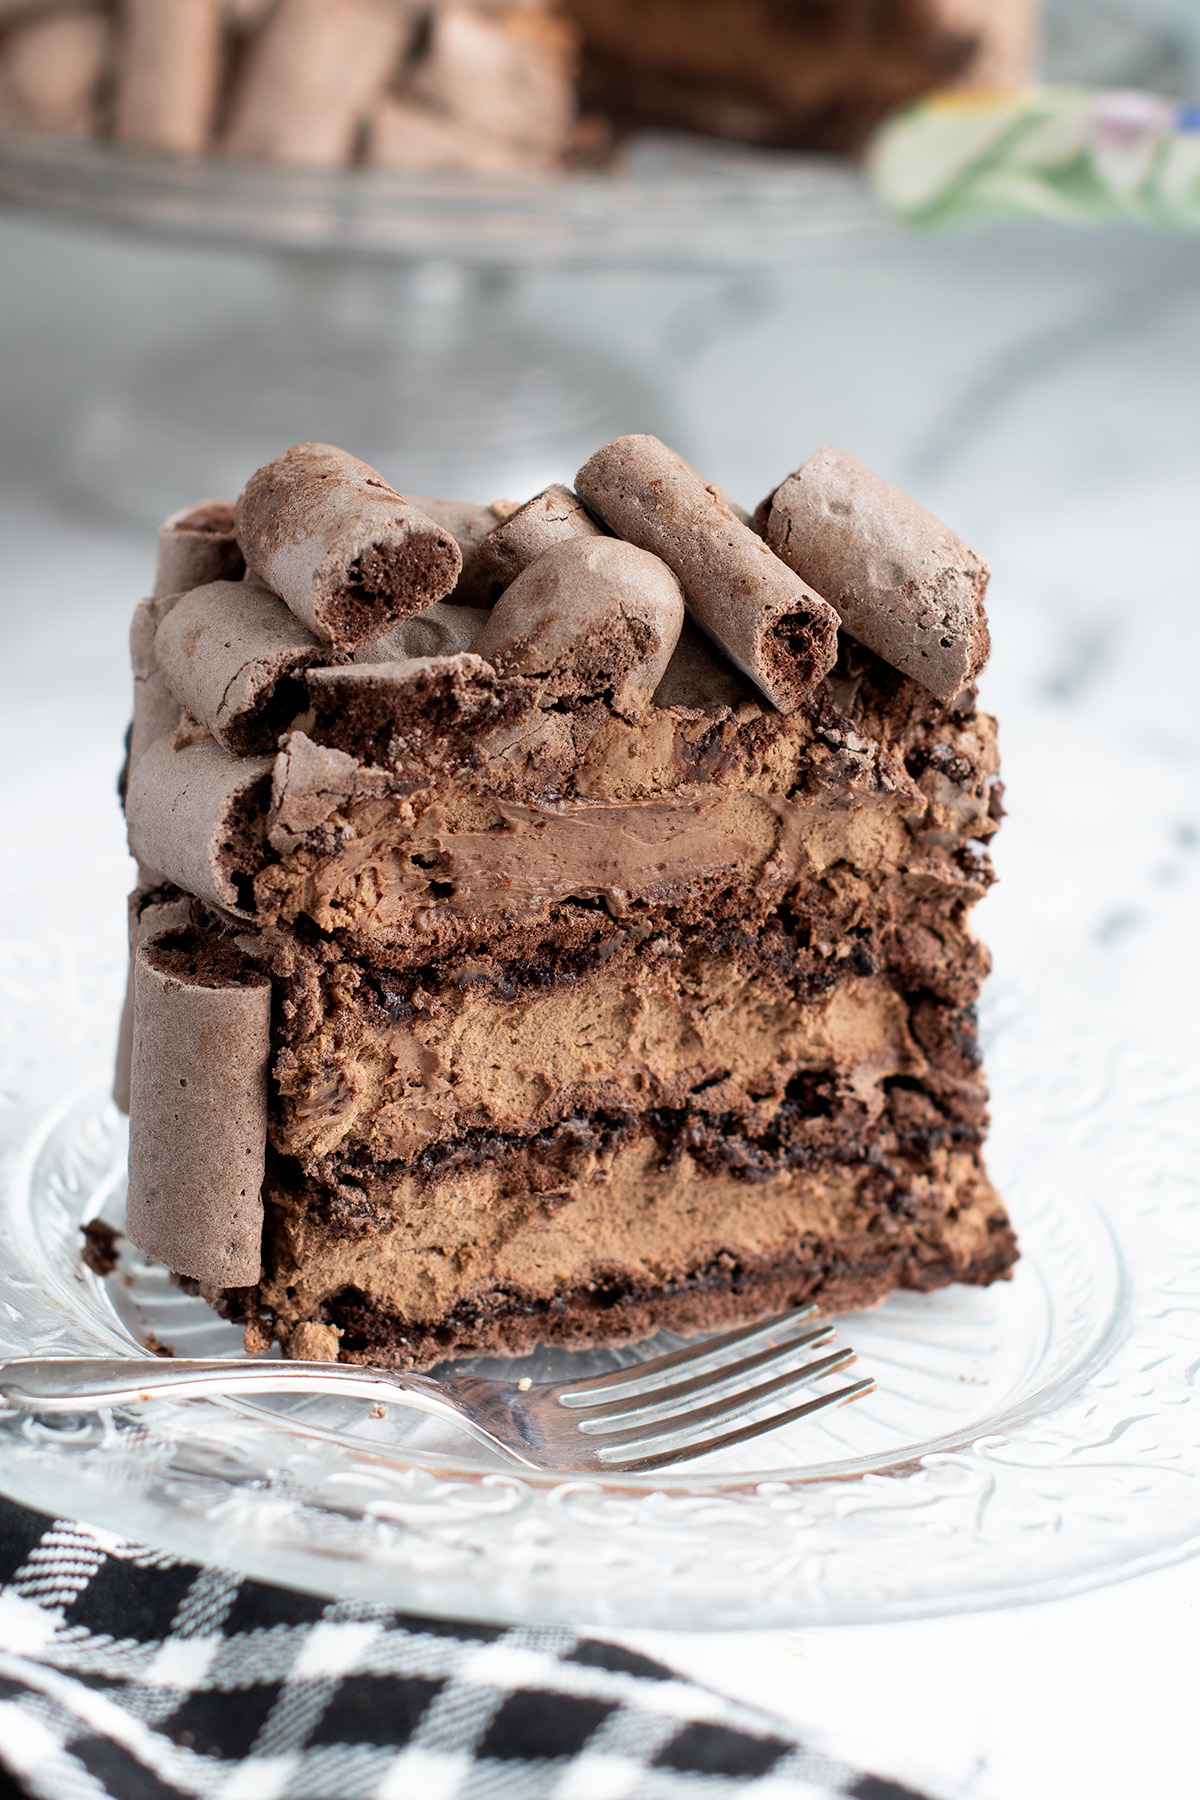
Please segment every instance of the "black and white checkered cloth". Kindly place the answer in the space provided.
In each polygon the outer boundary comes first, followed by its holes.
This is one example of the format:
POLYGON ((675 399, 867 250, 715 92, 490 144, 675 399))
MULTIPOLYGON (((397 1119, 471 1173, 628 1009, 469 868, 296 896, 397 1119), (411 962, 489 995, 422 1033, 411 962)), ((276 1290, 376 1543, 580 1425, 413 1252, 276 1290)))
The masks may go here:
POLYGON ((17 1785, 9 1791, 43 1800, 173 1800, 180 1795, 229 1800, 686 1800, 915 1800, 908 1789, 833 1762, 806 1747, 780 1722, 723 1698, 626 1649, 562 1629, 505 1628, 404 1616, 366 1603, 328 1601, 177 1560, 69 1521, 54 1521, 0 1499, 0 1763, 17 1785))

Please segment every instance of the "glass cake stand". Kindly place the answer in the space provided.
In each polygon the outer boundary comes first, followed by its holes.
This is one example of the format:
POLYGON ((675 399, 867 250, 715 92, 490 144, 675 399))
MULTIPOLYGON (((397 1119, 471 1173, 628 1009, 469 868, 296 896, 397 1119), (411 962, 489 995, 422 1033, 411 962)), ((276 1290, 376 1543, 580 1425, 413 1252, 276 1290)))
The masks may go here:
POLYGON ((626 430, 650 430, 673 442, 681 437, 666 395, 687 359, 746 310, 765 271, 899 238, 849 164, 836 159, 763 153, 680 138, 637 139, 617 172, 500 178, 309 170, 162 156, 43 134, 0 133, 0 202, 148 241, 165 257, 198 249, 219 254, 232 273, 228 298, 215 298, 208 321, 95 371, 71 434, 65 472, 72 488, 95 511, 146 526, 198 496, 237 492, 252 469, 302 438, 348 443, 409 492, 521 497, 569 474, 601 443, 626 430), (245 298, 236 278, 250 252, 259 286, 245 298), (610 328, 623 303, 636 318, 627 333, 610 328), (632 290, 614 299, 614 279, 632 290))
POLYGON ((631 141, 614 170, 541 176, 494 176, 318 169, 177 157, 45 133, 0 131, 0 199, 94 223, 195 243, 317 254, 352 259, 459 261, 496 265, 726 269, 790 263, 836 245, 873 239, 891 230, 850 163, 834 157, 761 151, 673 134, 644 134, 631 141))

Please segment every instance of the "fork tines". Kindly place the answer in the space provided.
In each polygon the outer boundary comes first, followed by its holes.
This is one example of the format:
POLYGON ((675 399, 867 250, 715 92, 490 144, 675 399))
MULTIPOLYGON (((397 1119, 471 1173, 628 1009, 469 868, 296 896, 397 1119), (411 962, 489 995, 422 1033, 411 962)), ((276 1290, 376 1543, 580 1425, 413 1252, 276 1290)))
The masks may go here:
POLYGON ((822 1409, 854 1399, 875 1386, 869 1377, 727 1430, 738 1421, 789 1395, 804 1383, 847 1367, 856 1357, 849 1347, 797 1366, 785 1367, 802 1350, 829 1343, 836 1331, 828 1322, 815 1322, 816 1307, 809 1307, 741 1328, 644 1363, 579 1382, 558 1395, 560 1403, 576 1414, 579 1431, 604 1440, 596 1446, 597 1461, 617 1472, 645 1472, 741 1443, 822 1409), (775 1340, 731 1362, 728 1352, 762 1338, 775 1340), (772 1368, 780 1370, 768 1379, 746 1386, 749 1377, 772 1368), (696 1396, 705 1403, 679 1409, 696 1396), (682 1372, 684 1379, 661 1380, 682 1372))

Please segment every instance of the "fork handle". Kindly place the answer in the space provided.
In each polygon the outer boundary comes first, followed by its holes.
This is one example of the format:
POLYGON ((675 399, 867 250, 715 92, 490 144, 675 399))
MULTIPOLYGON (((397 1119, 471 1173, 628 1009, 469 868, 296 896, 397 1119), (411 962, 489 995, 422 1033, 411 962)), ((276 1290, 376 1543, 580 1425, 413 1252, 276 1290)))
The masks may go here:
POLYGON ((393 1374, 350 1365, 311 1362, 172 1359, 132 1361, 128 1358, 69 1358, 18 1359, 0 1363, 0 1399, 18 1407, 41 1412, 84 1412, 161 1398, 219 1397, 278 1392, 336 1393, 374 1401, 407 1399, 423 1409, 457 1417, 436 1383, 408 1373, 393 1374))

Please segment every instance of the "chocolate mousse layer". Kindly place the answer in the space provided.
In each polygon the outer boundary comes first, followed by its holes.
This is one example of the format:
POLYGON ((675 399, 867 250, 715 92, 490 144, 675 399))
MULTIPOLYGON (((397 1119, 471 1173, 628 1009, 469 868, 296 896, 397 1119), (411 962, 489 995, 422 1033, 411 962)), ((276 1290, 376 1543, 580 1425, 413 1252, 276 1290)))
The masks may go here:
MULTIPOLYGON (((805 584, 793 572, 853 565, 842 500, 871 488, 871 532, 911 549, 932 592, 971 557, 973 603, 962 632, 982 646, 986 565, 920 508, 839 452, 821 451, 821 506, 789 504, 784 561, 770 543, 786 482, 763 505, 757 537, 723 494, 654 440, 628 437, 600 450, 581 473, 580 496, 554 488, 553 529, 513 553, 513 507, 494 506, 498 547, 478 554, 508 580, 491 608, 425 608, 464 616, 452 640, 411 622, 353 653, 272 601, 253 508, 244 498, 245 608, 224 632, 255 724, 242 754, 225 688, 211 705, 185 625, 207 621, 214 589, 177 606, 153 666, 183 723, 142 750, 129 785, 130 842, 154 881, 137 907, 140 969, 156 967, 153 928, 190 904, 189 929, 271 988, 259 1276, 249 1285, 218 1285, 220 1217, 177 1274, 249 1329, 248 1341, 310 1356, 317 1341, 347 1360, 421 1366, 450 1354, 523 1351, 541 1340, 580 1345, 711 1326, 813 1300, 830 1310, 868 1304, 896 1287, 997 1279, 1013 1264, 1016 1241, 981 1158, 988 1113, 973 1008, 989 963, 968 919, 992 878, 986 847, 1002 813, 994 722, 921 651, 925 613, 856 578, 852 619, 840 590, 805 600, 829 650, 788 640, 784 673, 755 659, 760 617, 805 584), (256 697, 268 689, 295 713, 284 725, 256 697)), ((154 1242, 173 1243, 178 1218, 195 1219, 198 1169, 164 1140, 154 1242)), ((296 489, 288 528, 298 543, 325 543, 296 489)), ((322 448, 331 468, 361 482, 361 464, 322 448)), ((218 606, 238 612, 237 584, 223 584, 218 606)), ((964 681, 983 651, 961 657, 964 681)))

